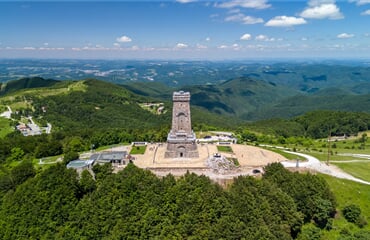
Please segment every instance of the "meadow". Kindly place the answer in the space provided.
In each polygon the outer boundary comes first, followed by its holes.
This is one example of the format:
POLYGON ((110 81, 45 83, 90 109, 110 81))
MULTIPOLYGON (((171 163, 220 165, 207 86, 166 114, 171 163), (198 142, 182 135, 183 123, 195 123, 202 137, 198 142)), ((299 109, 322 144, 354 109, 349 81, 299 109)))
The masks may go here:
MULTIPOLYGON (((336 239, 340 236, 340 232, 346 231, 353 232, 359 231, 361 229, 359 227, 352 223, 347 222, 343 216, 341 210, 346 206, 350 204, 354 204, 358 205, 361 209, 361 214, 369 223, 370 219, 370 186, 362 184, 347 180, 337 178, 329 176, 330 175, 320 174, 327 182, 329 185, 331 190, 334 194, 336 198, 337 204, 337 213, 334 220, 333 225, 333 229, 330 231, 323 231, 322 239, 336 239)), ((368 224, 362 229, 370 230, 370 225, 368 224)))
POLYGON ((6 136, 8 134, 12 132, 14 128, 10 126, 10 120, 5 118, 0 117, 0 138, 2 138, 6 136))

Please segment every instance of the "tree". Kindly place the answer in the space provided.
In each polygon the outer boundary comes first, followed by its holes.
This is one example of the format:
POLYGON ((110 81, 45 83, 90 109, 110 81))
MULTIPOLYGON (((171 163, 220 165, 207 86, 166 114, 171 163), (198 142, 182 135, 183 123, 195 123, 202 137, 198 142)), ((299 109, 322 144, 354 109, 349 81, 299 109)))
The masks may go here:
POLYGON ((263 178, 276 184, 286 193, 293 198, 297 205, 297 209, 304 214, 304 220, 306 223, 314 220, 317 226, 321 228, 331 228, 331 218, 333 218, 335 214, 336 203, 335 198, 328 185, 322 177, 315 175, 294 173, 290 172, 279 163, 273 163, 268 165, 264 168, 265 172, 263 178))
POLYGON ((0 239, 52 239, 55 234, 63 229, 69 218, 71 213, 78 202, 78 183, 76 170, 67 169, 61 164, 57 164, 48 168, 39 174, 19 185, 14 191, 10 191, 3 197, 0 208, 0 239))
POLYGON ((314 200, 315 208, 313 215, 313 220, 315 221, 316 225, 322 229, 326 228, 326 229, 330 230, 332 226, 333 208, 332 203, 328 200, 322 198, 318 198, 314 200))
POLYGON ((14 185, 16 186, 22 183, 27 180, 27 179, 35 176, 36 174, 36 172, 31 161, 22 161, 21 163, 16 166, 12 169, 11 170, 11 175, 14 185))
POLYGON ((83 141, 81 137, 73 137, 66 139, 66 143, 64 144, 63 151, 64 153, 72 151, 72 152, 76 152, 84 150, 85 145, 84 147, 83 141))
POLYGON ((348 222, 356 223, 360 218, 361 212, 361 210, 359 206, 354 204, 350 204, 350 205, 345 206, 342 211, 343 215, 348 222))
POLYGON ((365 133, 364 132, 361 136, 360 141, 361 143, 365 143, 367 139, 367 134, 365 133))
POLYGON ((302 228, 302 232, 299 235, 297 239, 300 240, 320 240, 321 238, 321 233, 320 228, 316 227, 312 225, 306 225, 302 228))
POLYGON ((257 141, 257 137, 256 134, 250 132, 245 130, 246 131, 243 131, 241 135, 241 139, 244 143, 245 141, 252 142, 257 141))
POLYGON ((98 181, 105 179, 108 176, 112 174, 113 170, 111 163, 107 163, 102 165, 98 164, 95 164, 93 167, 93 171, 95 175, 95 179, 98 181))
POLYGON ((22 160, 23 156, 25 155, 24 151, 20 148, 19 147, 15 147, 11 149, 11 155, 7 158, 7 162, 10 163, 14 161, 18 161, 22 160))
POLYGON ((65 153, 63 158, 63 162, 66 166, 70 161, 75 160, 79 158, 79 156, 78 152, 73 151, 69 151, 65 153))
POLYGON ((96 183, 93 178, 93 177, 88 170, 83 170, 85 171, 82 171, 80 179, 80 185, 82 193, 84 194, 93 192, 96 188, 96 183))
POLYGON ((367 134, 365 133, 363 133, 360 139, 362 149, 365 149, 367 138, 367 134))

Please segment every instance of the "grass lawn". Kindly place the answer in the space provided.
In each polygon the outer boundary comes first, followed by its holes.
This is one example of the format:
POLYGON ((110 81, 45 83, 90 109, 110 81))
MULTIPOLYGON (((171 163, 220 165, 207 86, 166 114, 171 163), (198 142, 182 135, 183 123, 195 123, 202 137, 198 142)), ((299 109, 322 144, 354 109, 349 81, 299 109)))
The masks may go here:
POLYGON ((106 146, 102 146, 95 149, 93 150, 97 151, 100 151, 110 149, 116 147, 123 146, 127 146, 131 144, 126 142, 124 143, 120 143, 106 146))
POLYGON ((240 164, 237 158, 229 158, 227 159, 233 162, 235 166, 240 166, 240 164))
POLYGON ((0 118, 0 138, 2 138, 6 136, 8 134, 14 131, 14 128, 9 125, 9 124, 11 120, 1 117, 0 118))
POLYGON ((274 148, 266 148, 269 150, 279 154, 285 157, 286 159, 291 160, 297 160, 297 159, 301 162, 307 161, 306 160, 306 158, 294 154, 288 153, 280 149, 274 148))
MULTIPOLYGON (((337 166, 346 172, 356 177, 370 182, 370 161, 366 162, 355 162, 335 163, 331 163, 337 166)), ((369 203, 370 205, 370 200, 369 203)))
POLYGON ((146 147, 146 145, 142 146, 133 146, 130 152, 130 154, 144 154, 146 150, 147 145, 146 147))
MULTIPOLYGON (((361 160, 361 158, 358 158, 350 156, 345 156, 334 154, 329 156, 329 161, 332 160, 338 161, 345 160, 361 160)), ((327 161, 328 154, 327 153, 317 152, 304 152, 307 153, 309 155, 311 155, 317 158, 321 161, 327 161)), ((360 153, 358 150, 356 153, 360 153)), ((350 153, 349 151, 348 153, 350 153)))
POLYGON ((355 232, 361 230, 355 224, 347 222, 342 215, 341 211, 345 206, 350 204, 354 204, 358 205, 361 209, 361 215, 364 216, 368 223, 363 229, 370 230, 370 185, 362 184, 347 180, 332 177, 328 175, 320 174, 327 182, 335 195, 337 203, 337 209, 338 213, 333 223, 333 229, 329 232, 323 230, 324 236, 320 239, 337 239, 341 230, 346 229, 352 232, 355 232))
POLYGON ((231 147, 229 146, 217 146, 218 151, 220 152, 233 153, 233 151, 231 147))

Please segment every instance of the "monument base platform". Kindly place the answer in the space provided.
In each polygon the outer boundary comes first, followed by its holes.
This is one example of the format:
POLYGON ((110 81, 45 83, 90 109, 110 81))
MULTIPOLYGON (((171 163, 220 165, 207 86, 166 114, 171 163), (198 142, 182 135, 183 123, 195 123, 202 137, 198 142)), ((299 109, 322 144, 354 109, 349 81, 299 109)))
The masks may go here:
POLYGON ((197 144, 192 141, 186 141, 180 142, 182 141, 177 141, 174 143, 170 143, 172 142, 167 143, 167 149, 165 153, 164 158, 198 158, 199 156, 198 150, 197 148, 197 144))

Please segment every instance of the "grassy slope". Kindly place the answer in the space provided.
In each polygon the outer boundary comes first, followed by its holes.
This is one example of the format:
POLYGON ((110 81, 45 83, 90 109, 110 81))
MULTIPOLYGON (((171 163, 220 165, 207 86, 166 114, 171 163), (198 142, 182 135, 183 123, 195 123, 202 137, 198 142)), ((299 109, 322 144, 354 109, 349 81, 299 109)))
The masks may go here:
POLYGON ((8 134, 12 132, 13 132, 14 129, 9 125, 10 121, 11 120, 1 117, 0 118, 0 138, 2 138, 6 136, 8 134))
POLYGON ((0 92, 0 96, 6 94, 6 93, 15 92, 22 89, 28 89, 53 86, 60 81, 58 81, 50 79, 45 79, 38 77, 31 77, 29 78, 24 78, 17 80, 6 82, 8 83, 1 84, 0 92))
POLYGON ((12 111, 16 111, 22 108, 31 108, 32 104, 25 99, 25 96, 32 96, 45 97, 68 94, 69 92, 78 91, 85 92, 87 88, 83 81, 73 82, 67 81, 62 82, 57 82, 52 86, 43 87, 37 88, 22 89, 15 92, 13 91, 2 97, 0 97, 0 106, 5 106, 7 105, 11 107, 12 111))
MULTIPOLYGON (((370 204, 369 206, 370 198, 370 186, 358 183, 352 181, 335 178, 328 175, 320 175, 325 178, 336 197, 338 207, 336 208, 339 210, 343 209, 344 206, 351 204, 357 204, 362 209, 362 214, 369 223, 370 221, 370 204)), ((353 224, 346 221, 340 212, 337 216, 334 221, 333 228, 330 232, 324 232, 322 239, 337 239, 341 230, 345 228, 353 232, 359 231, 359 228, 353 224)), ((370 223, 364 228, 370 231, 370 223)))
POLYGON ((344 171, 349 173, 355 177, 365 180, 370 182, 370 161, 366 162, 356 162, 336 163, 332 163, 344 170, 344 171))
MULTIPOLYGON (((89 79, 81 81, 67 81, 57 82, 51 86, 35 88, 28 88, 15 91, 11 91, 0 99, 0 107, 4 108, 8 105, 15 111, 26 108, 40 111, 41 106, 46 107, 46 113, 41 112, 40 114, 53 125, 54 130, 64 128, 68 129, 75 128, 103 126, 110 127, 119 127, 126 126, 133 123, 139 128, 144 125, 151 126, 170 125, 172 90, 164 90, 168 92, 161 96, 150 97, 137 95, 124 87, 102 81, 89 79), (162 99, 165 104, 165 107, 168 111, 162 116, 154 116, 149 112, 139 107, 138 103, 143 102, 157 101, 162 99)), ((208 112, 202 108, 194 106, 192 109, 192 122, 194 126, 202 124, 214 126, 230 128, 241 122, 240 120, 234 119, 208 112)), ((151 94, 161 88, 162 86, 155 85, 151 94)), ((146 87, 141 84, 135 87, 146 87)))
POLYGON ((368 100, 370 96, 369 94, 361 95, 353 95, 347 95, 317 96, 318 95, 298 95, 293 97, 287 98, 273 105, 268 105, 262 106, 259 110, 254 112, 251 116, 253 120, 273 118, 288 118, 301 115, 307 112, 317 110, 319 109, 324 110, 328 110, 349 111, 360 112, 362 111, 369 112, 370 107, 370 103, 368 100))

